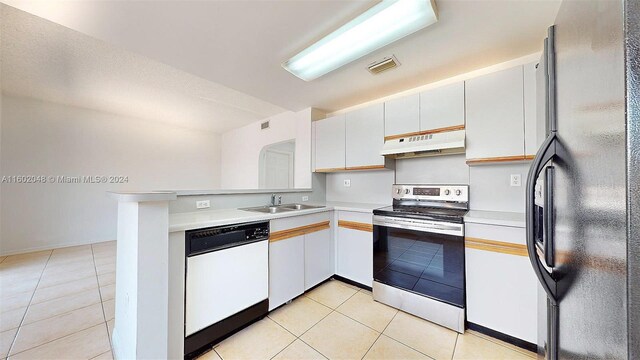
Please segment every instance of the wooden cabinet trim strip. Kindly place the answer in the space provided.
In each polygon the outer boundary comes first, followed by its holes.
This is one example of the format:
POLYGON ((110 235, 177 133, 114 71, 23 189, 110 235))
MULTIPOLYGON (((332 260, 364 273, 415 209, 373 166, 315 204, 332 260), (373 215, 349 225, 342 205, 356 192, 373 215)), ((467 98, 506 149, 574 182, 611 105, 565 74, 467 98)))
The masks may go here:
POLYGON ((519 155, 515 156, 493 157, 487 158, 483 158, 467 159, 466 162, 467 165, 475 165, 491 163, 509 162, 526 161, 533 160, 535 157, 535 155, 519 155))
POLYGON ((290 229, 274 232, 270 233, 269 242, 274 242, 290 238, 320 231, 330 228, 330 221, 326 221, 317 223, 290 229))
POLYGON ((345 168, 318 168, 320 169, 315 169, 315 172, 327 173, 330 172, 339 172, 344 171, 347 169, 345 168))
POLYGON ((415 136, 431 134, 445 132, 456 131, 465 129, 465 125, 457 125, 455 126, 446 127, 440 128, 427 130, 409 133, 393 135, 385 136, 384 140, 386 141, 391 140, 408 137, 415 136))
POLYGON ((484 239, 469 237, 465 237, 465 246, 469 248, 500 253, 512 255, 523 256, 528 256, 527 248, 526 245, 484 239))
POLYGON ((342 220, 338 220, 338 226, 344 228, 355 230, 370 232, 373 232, 373 226, 374 225, 365 223, 342 220))
POLYGON ((371 165, 369 166, 360 166, 350 167, 346 167, 346 170, 372 170, 385 169, 385 166, 383 165, 371 165))
POLYGON ((369 165, 365 166, 357 166, 353 167, 337 168, 327 168, 315 169, 315 172, 323 173, 336 172, 352 171, 373 170, 382 170, 386 169, 385 165, 369 165))

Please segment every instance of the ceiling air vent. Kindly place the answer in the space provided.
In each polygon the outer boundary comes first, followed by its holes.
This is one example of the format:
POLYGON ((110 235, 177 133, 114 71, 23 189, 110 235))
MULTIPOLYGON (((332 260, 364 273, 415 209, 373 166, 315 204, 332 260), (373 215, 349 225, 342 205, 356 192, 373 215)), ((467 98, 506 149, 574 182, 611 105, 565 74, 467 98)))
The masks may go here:
POLYGON ((261 123, 261 130, 264 130, 269 128, 269 121, 268 121, 261 123))
POLYGON ((390 56, 392 57, 387 57, 381 60, 382 61, 377 61, 373 63, 368 66, 368 70, 373 74, 377 74, 397 67, 401 65, 400 64, 395 56, 390 56))

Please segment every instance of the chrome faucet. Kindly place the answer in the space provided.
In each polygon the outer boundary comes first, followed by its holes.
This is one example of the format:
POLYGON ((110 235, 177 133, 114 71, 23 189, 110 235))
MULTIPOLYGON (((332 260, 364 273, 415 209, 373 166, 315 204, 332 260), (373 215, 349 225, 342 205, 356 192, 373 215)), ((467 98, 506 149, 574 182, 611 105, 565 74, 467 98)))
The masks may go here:
POLYGON ((278 206, 282 204, 282 197, 281 195, 277 196, 275 193, 271 195, 271 199, 270 206, 278 206), (276 199, 277 197, 277 201, 276 203, 276 199))

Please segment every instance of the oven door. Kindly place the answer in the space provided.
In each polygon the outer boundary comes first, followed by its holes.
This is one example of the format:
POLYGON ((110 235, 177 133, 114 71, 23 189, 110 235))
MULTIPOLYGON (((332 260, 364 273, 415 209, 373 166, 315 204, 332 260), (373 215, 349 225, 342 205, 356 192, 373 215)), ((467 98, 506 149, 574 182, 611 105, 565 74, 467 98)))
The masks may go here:
POLYGON ((465 308, 464 225, 456 223, 438 222, 374 215, 373 220, 373 277, 377 282, 432 298, 461 308, 465 308))

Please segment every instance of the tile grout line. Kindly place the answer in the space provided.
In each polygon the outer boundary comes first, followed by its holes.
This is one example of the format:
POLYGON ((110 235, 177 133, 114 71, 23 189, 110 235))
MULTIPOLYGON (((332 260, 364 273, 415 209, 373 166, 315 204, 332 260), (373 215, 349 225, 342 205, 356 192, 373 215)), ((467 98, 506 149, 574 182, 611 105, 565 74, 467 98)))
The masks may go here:
POLYGON ((51 250, 43 267, 35 287, 33 291, 21 320, 18 326, 8 351, 6 355, 8 359, 10 354, 11 356, 11 351, 14 346, 23 323, 30 306, 33 298, 40 282, 43 274, 50 260, 54 250, 51 250))
POLYGON ((109 351, 106 351, 91 358, 89 360, 95 359, 109 352, 111 352, 111 350, 107 350, 109 351))
MULTIPOLYGON (((64 297, 72 295, 76 295, 80 293, 88 291, 93 289, 84 289, 82 290, 69 293, 65 293, 64 295, 60 296, 53 297, 42 301, 31 304, 32 305, 37 305, 46 302, 54 300, 57 300, 64 297)), ((88 276, 88 277, 78 279, 65 282, 55 285, 37 289, 39 290, 44 289, 48 289, 54 286, 63 285, 76 281, 78 281, 92 278, 92 276, 88 276)))
MULTIPOLYGON (((101 325, 101 323, 97 323, 88 327, 80 329, 72 333, 37 345, 27 349, 21 351, 11 355, 16 355, 39 347, 53 342, 73 335, 86 330, 93 327, 101 325)), ((11 353, 11 349, 14 345, 19 331, 22 327, 22 322, 21 322, 13 342, 10 348, 9 354, 11 353)), ((76 309, 71 311, 56 315, 57 316, 70 313, 71 312, 79 309, 83 309, 94 305, 96 304, 92 304, 87 306, 76 309)), ((53 249, 45 265, 45 269, 41 272, 44 273, 47 265, 53 253, 53 249)), ((29 324, 24 325, 31 325, 41 321, 53 318, 54 316, 49 318, 40 320, 34 322, 29 324)), ((26 315, 26 311, 28 311, 31 304, 30 302, 26 310, 22 320, 23 322, 26 315)), ((34 294, 32 297, 34 296, 37 289, 37 284, 36 286, 36 290, 34 290, 34 294)), ((103 311, 103 319, 104 317, 104 309, 103 311)), ((108 334, 108 328, 107 331, 108 334)))
POLYGON ((396 311, 396 312, 392 318, 382 331, 380 332, 378 336, 375 340, 370 346, 362 357, 361 359, 364 359, 366 356, 371 350, 371 349, 380 338, 389 325, 394 320, 397 315, 398 311, 396 311))
MULTIPOLYGON (((106 328, 109 345, 109 346, 112 352, 113 350, 111 336, 109 332, 108 322, 106 318, 106 314, 105 313, 102 292, 100 285, 97 271, 97 267, 95 263, 95 256, 93 246, 93 244, 90 245, 94 267, 95 276, 98 287, 98 291, 100 299, 100 303, 103 316, 105 328, 106 328)), ((115 321, 114 324, 115 326, 115 321)))
POLYGON ((54 342, 63 339, 67 338, 81 332, 94 327, 102 325, 100 324, 102 323, 98 323, 85 328, 84 328, 69 334, 63 336, 37 345, 27 349, 26 349, 11 355, 14 356, 20 354, 21 354, 30 350, 35 349, 40 347, 54 342))
POLYGON ((457 348, 457 345, 460 334, 458 333, 456 336, 456 340, 454 344, 453 352, 452 353, 451 360, 453 360, 454 359, 457 348))
MULTIPOLYGON (((434 358, 423 352, 406 343, 387 334, 384 334, 384 335, 397 342, 431 359, 435 359, 434 358)), ((392 320, 393 321, 397 315, 397 314, 401 312, 408 315, 415 316, 415 315, 410 314, 403 311, 399 309, 397 309, 397 311, 392 320)), ((435 324, 431 322, 420 318, 422 320, 433 324, 435 324)), ((386 328, 391 324, 391 320, 387 326, 384 330, 388 329, 386 328)))
MULTIPOLYGON (((334 309, 326 305, 307 296, 303 293, 302 295, 318 304, 319 304, 331 310, 328 314, 323 317, 306 330, 299 336, 297 336, 280 324, 274 320, 270 318, 270 320, 277 324, 277 325, 281 327, 291 334, 299 340, 317 352, 325 358, 327 359, 329 358, 320 351, 304 341, 301 337, 313 328, 330 315, 335 312, 342 314, 336 311, 337 308, 353 297, 353 296, 359 292, 357 289, 355 292, 342 302, 336 306, 336 309, 334 309)), ((275 355, 274 354, 274 358, 292 344, 295 340, 289 344, 275 355)), ((337 284, 341 286, 345 286, 343 285, 337 284)), ((351 288, 347 287, 352 290, 351 288)))

